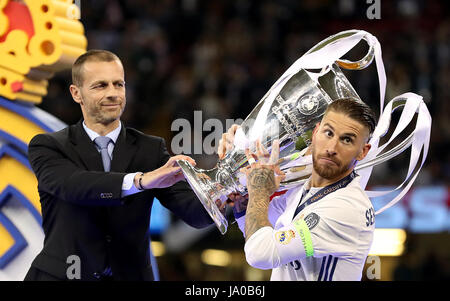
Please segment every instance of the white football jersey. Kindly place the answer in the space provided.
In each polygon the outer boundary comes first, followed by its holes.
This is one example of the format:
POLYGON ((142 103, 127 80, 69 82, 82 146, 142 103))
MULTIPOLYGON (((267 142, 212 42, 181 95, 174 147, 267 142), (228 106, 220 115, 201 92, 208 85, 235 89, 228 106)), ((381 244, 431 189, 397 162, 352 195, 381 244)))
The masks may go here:
MULTIPOLYGON (((312 188, 302 197, 305 188, 309 186, 309 181, 302 186, 291 189, 283 195, 273 198, 269 206, 269 219, 274 227, 264 227, 255 232, 246 243, 244 248, 247 261, 251 266, 262 269, 272 269, 271 280, 297 280, 320 281, 334 281, 339 280, 360 281, 366 258, 372 243, 375 226, 374 218, 375 214, 371 202, 361 187, 358 175, 345 187, 337 190, 326 195, 321 199, 308 205, 294 217, 295 211, 301 199, 301 205, 305 202, 316 192, 323 188, 312 188)), ((245 216, 237 219, 239 227, 244 234, 245 216)))

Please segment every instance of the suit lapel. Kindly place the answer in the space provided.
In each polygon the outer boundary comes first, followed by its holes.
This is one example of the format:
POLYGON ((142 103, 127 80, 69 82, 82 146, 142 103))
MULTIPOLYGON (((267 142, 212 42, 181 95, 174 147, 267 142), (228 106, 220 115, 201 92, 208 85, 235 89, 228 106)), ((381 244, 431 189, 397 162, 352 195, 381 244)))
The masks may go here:
MULTIPOLYGON (((104 170, 101 156, 94 144, 85 131, 82 125, 82 121, 70 127, 70 139, 74 146, 75 150, 88 170, 95 171, 102 171, 104 170)), ((112 172, 125 172, 131 161, 137 149, 135 142, 135 137, 126 134, 125 126, 122 124, 121 131, 115 144, 112 156, 111 169, 112 172)))
POLYGON ((104 170, 102 161, 100 153, 97 150, 93 142, 92 142, 82 126, 82 121, 80 120, 79 122, 71 127, 69 135, 70 135, 70 139, 74 146, 75 150, 81 159, 87 169, 93 171, 102 171, 104 170))
POLYGON ((118 172, 126 172, 129 165, 134 155, 137 150, 137 147, 135 143, 135 138, 131 135, 127 135, 127 132, 123 123, 122 124, 121 131, 114 147, 112 158, 111 167, 111 171, 118 172))

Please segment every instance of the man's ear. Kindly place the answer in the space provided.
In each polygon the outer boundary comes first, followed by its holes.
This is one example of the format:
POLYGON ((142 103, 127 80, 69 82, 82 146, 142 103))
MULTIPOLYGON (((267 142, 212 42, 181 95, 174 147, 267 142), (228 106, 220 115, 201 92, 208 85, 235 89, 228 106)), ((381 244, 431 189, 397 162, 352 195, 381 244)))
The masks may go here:
POLYGON ((357 161, 360 161, 364 159, 368 153, 371 148, 371 144, 366 143, 363 147, 362 151, 360 153, 356 158, 357 161))
POLYGON ((69 88, 70 92, 72 96, 73 100, 81 105, 82 104, 82 100, 80 88, 77 86, 73 84, 71 84, 69 88))
POLYGON ((313 130, 311 140, 313 140, 315 136, 315 135, 317 132, 320 126, 320 122, 318 122, 313 130))

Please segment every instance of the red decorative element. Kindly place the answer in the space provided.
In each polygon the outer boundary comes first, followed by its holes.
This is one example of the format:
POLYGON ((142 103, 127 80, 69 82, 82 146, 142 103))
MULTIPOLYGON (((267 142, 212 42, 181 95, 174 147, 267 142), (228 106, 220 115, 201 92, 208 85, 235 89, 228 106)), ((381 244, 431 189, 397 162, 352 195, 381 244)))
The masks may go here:
POLYGON ((279 191, 274 193, 270 198, 271 201, 274 197, 282 195, 286 193, 288 191, 286 190, 282 190, 284 191, 279 191))
POLYGON ((11 88, 12 92, 16 93, 22 91, 23 89, 23 83, 18 81, 11 83, 11 88))
POLYGON ((27 6, 21 3, 13 1, 10 1, 3 10, 4 14, 8 17, 9 21, 9 26, 6 32, 0 38, 0 43, 4 42, 8 34, 13 30, 22 30, 28 35, 29 39, 35 34, 34 27, 31 15, 27 6))

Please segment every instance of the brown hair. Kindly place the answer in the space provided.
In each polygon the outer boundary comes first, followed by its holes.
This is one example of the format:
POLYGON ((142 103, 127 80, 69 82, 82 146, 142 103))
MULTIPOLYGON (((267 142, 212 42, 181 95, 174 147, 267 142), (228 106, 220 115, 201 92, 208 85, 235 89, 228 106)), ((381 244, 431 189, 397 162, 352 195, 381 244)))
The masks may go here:
POLYGON ((89 61, 105 62, 109 62, 117 60, 117 61, 121 62, 118 56, 111 52, 106 50, 98 50, 94 49, 88 51, 77 58, 72 67, 72 83, 77 86, 82 86, 83 82, 82 71, 83 64, 89 61))
POLYGON ((376 126, 376 118, 374 113, 372 109, 368 105, 361 101, 350 98, 342 98, 334 101, 330 104, 324 114, 324 116, 330 111, 338 113, 342 113, 354 120, 360 123, 369 129, 369 136, 370 138, 376 126))

